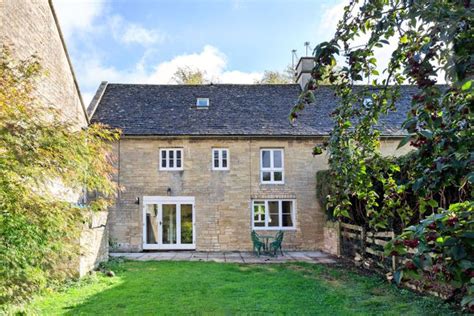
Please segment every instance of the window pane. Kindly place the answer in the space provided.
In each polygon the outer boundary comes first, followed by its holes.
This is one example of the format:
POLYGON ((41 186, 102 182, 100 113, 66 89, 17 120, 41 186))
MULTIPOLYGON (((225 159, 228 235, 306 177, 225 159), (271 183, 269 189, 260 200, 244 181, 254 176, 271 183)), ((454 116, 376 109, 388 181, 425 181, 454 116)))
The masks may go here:
POLYGON ((274 162, 274 168, 282 168, 282 151, 280 150, 276 150, 273 152, 274 162))
POLYGON ((255 202, 254 205, 254 226, 258 227, 262 227, 265 226, 265 204, 262 202, 255 202))
POLYGON ((176 167, 179 168, 181 168, 181 159, 177 159, 176 163, 176 167))
POLYGON ((192 209, 192 205, 188 204, 182 204, 181 207, 181 243, 184 244, 192 244, 193 240, 193 234, 192 209))
POLYGON ((262 180, 265 181, 271 181, 271 173, 269 172, 263 172, 262 180))
POLYGON ((293 226, 292 211, 292 202, 290 201, 282 201, 282 222, 283 220, 282 226, 285 227, 291 227, 293 226))
POLYGON ((149 244, 157 244, 158 238, 158 221, 157 217, 158 215, 158 205, 154 204, 149 204, 147 205, 146 206, 146 243, 149 244))
POLYGON ((269 215, 268 226, 273 227, 278 227, 279 225, 279 210, 278 201, 269 201, 268 203, 269 211, 269 215))
POLYGON ((214 168, 219 168, 219 151, 217 150, 213 150, 213 164, 214 168))
POLYGON ((274 181, 282 181, 282 172, 274 172, 274 181))
POLYGON ((223 168, 227 168, 227 160, 228 152, 227 150, 223 150, 222 153, 222 166, 223 168))
POLYGON ((265 168, 270 168, 270 154, 271 152, 267 150, 263 150, 265 151, 262 151, 262 167, 265 168))
POLYGON ((169 150, 169 159, 172 160, 174 159, 174 151, 173 150, 169 150))
POLYGON ((162 204, 162 240, 163 244, 176 244, 177 235, 176 234, 177 230, 176 223, 176 204, 162 204))
POLYGON ((169 163, 169 168, 174 168, 174 160, 171 154, 173 152, 171 151, 170 150, 170 155, 168 163, 169 163))
POLYGON ((182 158, 181 157, 181 153, 182 154, 181 150, 177 150, 176 153, 177 160, 178 159, 182 158))
POLYGON ((164 150, 162 151, 161 152, 161 164, 162 168, 166 168, 166 151, 164 150))

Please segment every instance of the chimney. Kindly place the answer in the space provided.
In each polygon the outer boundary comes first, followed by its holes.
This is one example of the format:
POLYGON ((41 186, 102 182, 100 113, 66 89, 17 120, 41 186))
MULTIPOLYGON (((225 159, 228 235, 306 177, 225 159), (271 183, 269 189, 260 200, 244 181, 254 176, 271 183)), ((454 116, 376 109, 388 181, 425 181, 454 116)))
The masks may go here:
POLYGON ((302 89, 304 89, 306 85, 311 78, 311 72, 315 65, 313 57, 301 57, 296 67, 295 72, 295 79, 296 83, 298 83, 302 89))

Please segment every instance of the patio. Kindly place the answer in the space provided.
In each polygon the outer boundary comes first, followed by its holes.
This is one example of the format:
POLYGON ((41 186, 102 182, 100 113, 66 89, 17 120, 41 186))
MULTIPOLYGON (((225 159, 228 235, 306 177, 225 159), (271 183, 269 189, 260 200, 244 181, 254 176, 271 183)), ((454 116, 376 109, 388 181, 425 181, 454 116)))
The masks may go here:
POLYGON ((327 264, 331 264, 336 262, 335 258, 325 253, 318 251, 284 251, 284 256, 273 257, 266 255, 262 255, 258 258, 253 252, 209 252, 187 251, 167 251, 165 252, 154 252, 132 253, 110 253, 110 257, 123 257, 130 260, 145 261, 162 261, 166 260, 173 261, 192 261, 238 263, 260 264, 273 263, 300 262, 327 264))

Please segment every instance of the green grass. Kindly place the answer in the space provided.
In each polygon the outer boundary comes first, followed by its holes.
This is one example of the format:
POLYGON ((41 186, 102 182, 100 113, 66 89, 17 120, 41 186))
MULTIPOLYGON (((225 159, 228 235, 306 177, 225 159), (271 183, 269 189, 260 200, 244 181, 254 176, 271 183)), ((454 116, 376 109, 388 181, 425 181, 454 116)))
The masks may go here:
POLYGON ((306 315, 310 314, 339 315, 444 315, 454 313, 449 306, 434 298, 420 296, 406 290, 400 290, 376 277, 363 276, 343 268, 299 263, 283 264, 249 265, 197 262, 137 262, 127 261, 123 263, 110 265, 118 275, 112 278, 99 275, 94 279, 79 283, 62 292, 56 292, 36 299, 30 306, 32 310, 45 315, 104 315, 223 314, 289 314, 306 315))

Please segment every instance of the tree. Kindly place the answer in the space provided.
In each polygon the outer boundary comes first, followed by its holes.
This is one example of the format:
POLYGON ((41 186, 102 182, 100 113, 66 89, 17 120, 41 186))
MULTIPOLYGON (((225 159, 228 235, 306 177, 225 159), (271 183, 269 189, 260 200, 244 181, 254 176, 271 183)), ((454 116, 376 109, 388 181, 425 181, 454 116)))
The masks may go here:
MULTIPOLYGON (((297 119, 299 112, 314 101, 314 92, 323 80, 329 80, 334 86, 335 95, 342 100, 334 112, 334 126, 327 144, 315 147, 314 154, 320 154, 326 148, 329 152, 329 161, 335 184, 334 194, 329 199, 336 216, 351 218, 354 207, 365 213, 371 227, 376 229, 387 228, 395 219, 407 224, 438 211, 437 207, 448 209, 457 203, 471 201, 473 197, 474 167, 472 152, 474 148, 473 121, 473 63, 474 39, 472 27, 474 17, 472 1, 447 1, 441 0, 423 1, 399 0, 393 1, 353 0, 348 2, 334 36, 330 41, 321 43, 314 50, 315 65, 311 78, 290 115, 291 120, 297 119), (408 135, 401 141, 400 146, 410 143, 415 149, 407 159, 387 159, 381 156, 379 146, 380 132, 375 128, 380 116, 396 109, 396 102, 400 92, 400 86, 405 83, 416 85, 419 91, 413 97, 410 110, 403 127, 408 135), (375 52, 382 48, 390 58, 388 66, 380 72, 375 52), (354 85, 370 77, 372 88, 355 89, 354 85), (448 84, 444 86, 436 85, 437 78, 441 72, 445 73, 448 84), (344 59, 345 63, 338 71, 338 55, 344 59), (377 187, 383 187, 383 197, 378 194, 377 187), (371 103, 362 104, 366 98, 371 98, 371 103), (414 200, 414 205, 410 205, 410 200, 414 200)), ((463 268, 463 273, 472 273, 472 264, 463 268)), ((469 303, 472 309, 474 300, 469 303)))
POLYGON ((8 48, 4 46, 0 52, 0 261, 0 305, 5 306, 6 303, 20 303, 53 282, 69 277, 68 270, 64 268, 68 261, 76 257, 80 254, 76 241, 80 233, 85 213, 94 210, 104 210, 110 202, 117 188, 111 177, 114 170, 109 143, 118 139, 118 131, 108 130, 105 126, 94 124, 84 129, 78 129, 74 122, 65 122, 57 109, 42 105, 35 96, 35 86, 42 73, 40 64, 35 57, 20 61, 13 59, 8 48), (100 197, 89 205, 77 205, 64 200, 51 189, 53 183, 59 183, 75 191, 85 189, 101 192, 100 197))
POLYGON ((294 70, 291 66, 292 65, 288 65, 286 69, 282 72, 277 71, 273 71, 265 70, 262 79, 258 80, 255 81, 256 84, 287 84, 294 83, 295 81, 294 70))
POLYGON ((210 81, 205 78, 206 74, 206 72, 198 69, 193 69, 187 66, 183 67, 179 67, 172 77, 172 81, 173 81, 178 84, 195 85, 206 84, 210 82, 210 81))

